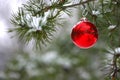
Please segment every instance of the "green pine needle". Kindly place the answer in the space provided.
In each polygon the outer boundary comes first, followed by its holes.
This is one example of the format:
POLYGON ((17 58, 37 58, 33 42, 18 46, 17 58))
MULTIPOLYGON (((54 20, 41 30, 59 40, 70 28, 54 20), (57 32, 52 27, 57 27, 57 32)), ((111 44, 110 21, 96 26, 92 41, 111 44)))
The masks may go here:
MULTIPOLYGON (((12 24, 13 24, 16 26, 8 31, 11 32, 16 32, 16 34, 20 40, 22 40, 26 45, 30 43, 32 41, 36 47, 36 49, 39 49, 43 43, 44 45, 48 42, 50 42, 51 38, 52 35, 53 37, 52 33, 56 31, 56 27, 54 26, 60 26, 62 21, 61 19, 62 19, 61 17, 62 7, 65 3, 66 1, 67 3, 67 0, 63 3, 57 2, 59 1, 52 2, 52 4, 48 4, 43 0, 31 0, 29 1, 25 4, 23 4, 23 7, 20 7, 18 12, 17 14, 13 14, 13 17, 11 19, 12 24)), ((67 14, 69 13, 66 10, 67 14)))

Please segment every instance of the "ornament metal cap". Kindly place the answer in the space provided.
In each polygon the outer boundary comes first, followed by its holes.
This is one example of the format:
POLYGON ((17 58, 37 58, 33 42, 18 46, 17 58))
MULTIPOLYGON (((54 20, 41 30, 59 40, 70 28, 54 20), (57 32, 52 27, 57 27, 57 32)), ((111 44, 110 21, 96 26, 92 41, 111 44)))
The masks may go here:
POLYGON ((85 17, 84 17, 79 20, 81 21, 87 21, 89 20, 85 17))

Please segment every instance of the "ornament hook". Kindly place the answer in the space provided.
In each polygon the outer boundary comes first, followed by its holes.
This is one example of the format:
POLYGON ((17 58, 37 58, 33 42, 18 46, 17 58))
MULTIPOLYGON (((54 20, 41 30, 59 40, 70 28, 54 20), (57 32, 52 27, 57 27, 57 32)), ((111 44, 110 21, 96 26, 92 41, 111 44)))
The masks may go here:
POLYGON ((87 8, 85 8, 82 13, 82 16, 85 17, 87 16, 88 12, 86 9, 87 8))

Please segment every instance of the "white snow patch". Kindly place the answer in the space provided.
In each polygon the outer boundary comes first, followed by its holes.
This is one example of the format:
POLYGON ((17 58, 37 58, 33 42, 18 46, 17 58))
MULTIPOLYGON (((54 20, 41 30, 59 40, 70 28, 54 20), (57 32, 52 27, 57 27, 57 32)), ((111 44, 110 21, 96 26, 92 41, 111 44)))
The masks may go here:
POLYGON ((99 15, 101 13, 99 11, 93 10, 92 13, 94 15, 99 15))
POLYGON ((90 75, 85 69, 81 68, 80 68, 77 70, 80 76, 81 77, 85 80, 90 80, 91 79, 90 75))
POLYGON ((45 54, 46 55, 41 56, 41 60, 46 63, 50 63, 54 61, 52 60, 55 60, 57 57, 58 56, 56 52, 52 51, 45 54))
POLYGON ((120 54, 120 47, 119 47, 115 49, 115 52, 116 54, 120 54))
POLYGON ((113 54, 120 54, 120 47, 115 48, 114 50, 110 50, 110 48, 108 51, 113 54))
POLYGON ((110 30, 115 28, 117 26, 115 25, 111 25, 107 28, 110 30))
POLYGON ((65 67, 71 67, 71 65, 72 65, 70 60, 66 58, 61 58, 61 57, 57 59, 56 63, 61 65, 65 67))

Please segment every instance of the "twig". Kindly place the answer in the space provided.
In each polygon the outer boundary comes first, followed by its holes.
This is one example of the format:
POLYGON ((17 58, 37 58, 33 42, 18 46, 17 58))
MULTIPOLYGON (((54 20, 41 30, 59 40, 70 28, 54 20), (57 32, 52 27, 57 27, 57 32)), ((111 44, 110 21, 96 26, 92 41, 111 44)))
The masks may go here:
POLYGON ((117 60, 120 56, 119 52, 118 54, 114 54, 113 61, 113 73, 111 75, 112 80, 116 80, 118 69, 117 64, 117 60))
MULTIPOLYGON (((57 6, 58 5, 60 4, 58 4, 56 6, 56 8, 60 8, 64 9, 76 6, 81 5, 88 3, 92 1, 96 1, 94 0, 87 0, 83 2, 79 1, 81 2, 74 4, 61 7, 57 6)), ((38 12, 47 11, 51 9, 54 8, 52 5, 50 6, 48 6, 43 9, 40 11, 38 12)))
POLYGON ((88 3, 92 1, 96 1, 94 0, 86 0, 86 1, 75 4, 70 5, 66 6, 63 6, 63 8, 67 8, 76 6, 81 5, 88 3))

